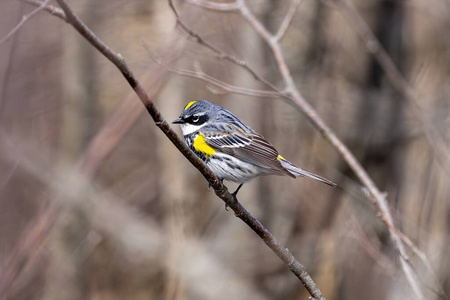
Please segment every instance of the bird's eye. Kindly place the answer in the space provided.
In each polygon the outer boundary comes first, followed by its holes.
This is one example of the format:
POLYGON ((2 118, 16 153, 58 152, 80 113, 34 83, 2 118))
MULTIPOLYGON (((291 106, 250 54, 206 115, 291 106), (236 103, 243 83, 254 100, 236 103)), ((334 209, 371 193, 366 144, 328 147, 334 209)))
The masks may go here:
POLYGON ((192 116, 192 122, 197 123, 199 120, 199 116, 194 116, 196 115, 192 116))

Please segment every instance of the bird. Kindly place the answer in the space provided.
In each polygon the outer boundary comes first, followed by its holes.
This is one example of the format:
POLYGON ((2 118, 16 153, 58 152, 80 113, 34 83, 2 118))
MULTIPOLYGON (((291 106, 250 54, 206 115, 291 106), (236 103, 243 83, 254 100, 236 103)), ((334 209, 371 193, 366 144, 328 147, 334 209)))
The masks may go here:
POLYGON ((207 166, 221 181, 226 180, 240 184, 232 195, 235 199, 238 192, 243 184, 261 175, 282 175, 294 178, 299 177, 305 177, 317 180, 330 186, 337 186, 332 181, 301 168, 290 162, 280 155, 273 145, 232 113, 219 105, 203 100, 195 100, 188 103, 183 109, 179 117, 171 123, 180 125, 186 144, 207 166))

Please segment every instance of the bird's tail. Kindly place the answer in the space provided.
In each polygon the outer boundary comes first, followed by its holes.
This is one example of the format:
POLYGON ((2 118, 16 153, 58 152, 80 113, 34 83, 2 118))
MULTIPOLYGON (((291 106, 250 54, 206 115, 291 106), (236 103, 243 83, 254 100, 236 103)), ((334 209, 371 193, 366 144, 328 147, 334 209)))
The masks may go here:
POLYGON ((306 177, 314 179, 334 187, 335 186, 337 186, 337 184, 327 179, 315 174, 305 170, 295 165, 288 161, 283 159, 279 159, 280 162, 283 167, 290 173, 296 177, 306 177))

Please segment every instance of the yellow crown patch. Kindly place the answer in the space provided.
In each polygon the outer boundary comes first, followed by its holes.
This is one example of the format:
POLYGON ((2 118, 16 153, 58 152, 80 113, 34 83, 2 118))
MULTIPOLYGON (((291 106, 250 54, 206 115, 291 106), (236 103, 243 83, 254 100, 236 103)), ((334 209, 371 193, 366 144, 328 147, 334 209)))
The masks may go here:
POLYGON ((184 110, 186 110, 190 107, 196 102, 198 101, 192 101, 190 102, 185 106, 184 110))

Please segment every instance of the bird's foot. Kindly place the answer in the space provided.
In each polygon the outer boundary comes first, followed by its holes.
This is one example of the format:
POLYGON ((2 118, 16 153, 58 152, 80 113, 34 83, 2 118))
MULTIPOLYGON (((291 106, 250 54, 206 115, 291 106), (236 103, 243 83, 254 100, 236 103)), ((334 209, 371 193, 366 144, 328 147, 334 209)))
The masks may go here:
MULTIPOLYGON (((231 192, 231 196, 232 196, 234 201, 236 202, 238 201, 237 196, 238 191, 239 191, 243 184, 244 183, 241 183, 236 190, 232 193, 231 192)), ((229 205, 225 204, 225 208, 228 212, 228 206, 229 205)))
POLYGON ((241 183, 236 190, 232 193, 231 194, 235 201, 237 201, 237 194, 239 190, 240 190, 243 185, 243 183, 241 183))

